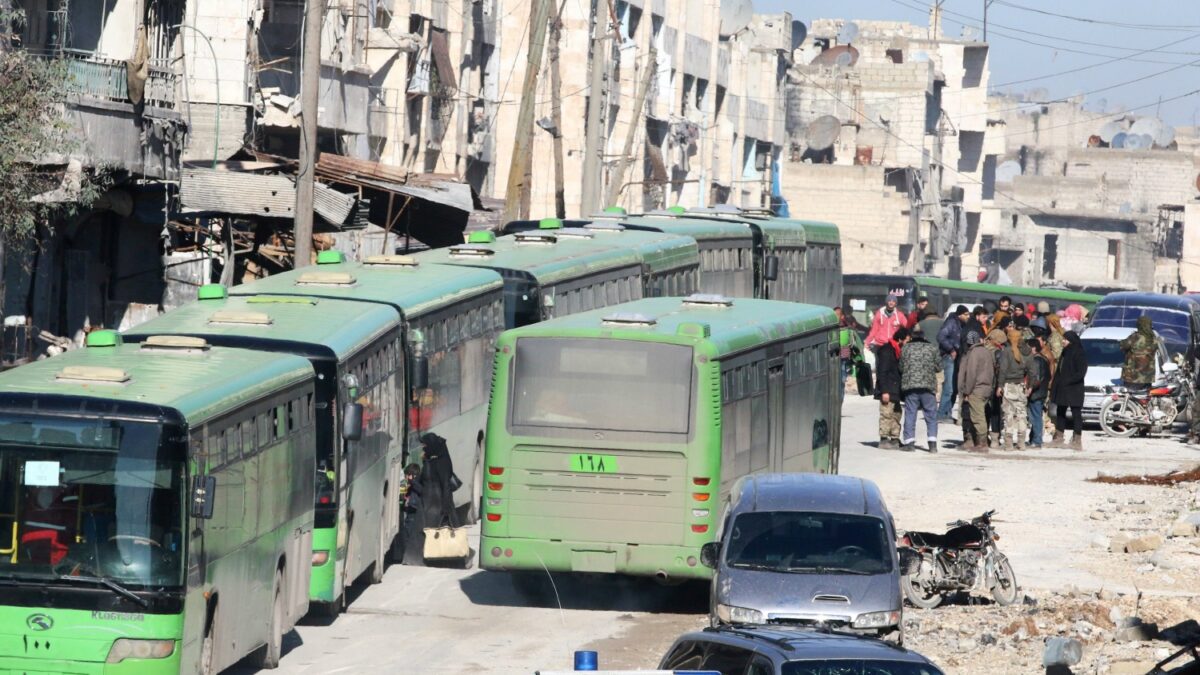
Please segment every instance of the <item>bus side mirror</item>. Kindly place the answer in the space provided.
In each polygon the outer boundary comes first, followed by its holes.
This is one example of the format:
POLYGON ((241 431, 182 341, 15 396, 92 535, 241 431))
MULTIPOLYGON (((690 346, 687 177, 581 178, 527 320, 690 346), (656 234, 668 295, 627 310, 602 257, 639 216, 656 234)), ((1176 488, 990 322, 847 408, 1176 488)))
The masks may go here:
POLYGON ((700 552, 700 561, 702 565, 711 569, 716 569, 719 560, 721 549, 721 542, 709 542, 703 545, 700 552))
POLYGON ((767 281, 774 281, 778 279, 779 269, 779 257, 776 255, 767 255, 764 260, 764 267, 763 278, 767 281))
POLYGON ((345 440, 350 441, 359 441, 362 437, 363 415, 363 405, 358 403, 347 403, 343 412, 343 422, 342 435, 345 440))
POLYGON ((418 356, 414 356, 412 360, 411 385, 413 389, 423 389, 428 387, 429 377, 429 368, 428 357, 423 354, 418 356))
POLYGON ((213 516, 216 480, 214 476, 197 476, 193 477, 192 490, 191 517, 201 519, 211 519, 213 516))

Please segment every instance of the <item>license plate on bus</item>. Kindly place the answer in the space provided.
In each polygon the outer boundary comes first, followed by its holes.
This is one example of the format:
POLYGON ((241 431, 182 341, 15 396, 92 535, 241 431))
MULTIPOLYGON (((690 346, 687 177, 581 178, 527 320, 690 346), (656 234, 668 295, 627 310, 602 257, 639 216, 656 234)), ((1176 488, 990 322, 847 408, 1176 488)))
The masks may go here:
POLYGON ((617 473, 617 464, 615 456, 610 455, 592 454, 575 454, 571 456, 571 470, 576 472, 589 473, 617 473))

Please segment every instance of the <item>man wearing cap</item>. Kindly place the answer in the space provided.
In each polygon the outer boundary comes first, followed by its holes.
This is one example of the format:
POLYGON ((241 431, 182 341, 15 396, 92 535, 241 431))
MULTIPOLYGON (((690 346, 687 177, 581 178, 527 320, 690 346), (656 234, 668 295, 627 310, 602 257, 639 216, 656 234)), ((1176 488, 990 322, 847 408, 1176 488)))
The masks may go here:
POLYGON ((898 300, 897 296, 893 294, 888 294, 885 305, 877 311, 873 317, 866 341, 866 346, 873 351, 877 350, 883 345, 890 343, 896 330, 907 327, 907 317, 897 308, 898 300))
POLYGON ((940 394, 938 413, 938 421, 952 421, 955 385, 955 368, 963 338, 963 331, 971 316, 968 308, 964 305, 958 305, 953 315, 947 318, 937 333, 936 339, 942 363, 944 378, 940 394))
POLYGON ((1030 327, 1036 329, 1040 329, 1043 331, 1048 331, 1049 327, 1047 323, 1046 315, 1050 313, 1050 306, 1048 302, 1044 301, 1040 301, 1036 307, 1036 312, 1030 319, 1030 327))
POLYGON ((903 405, 904 409, 901 448, 907 451, 915 450, 917 413, 922 411, 925 419, 928 445, 927 450, 932 453, 937 452, 937 424, 936 413, 937 403, 935 395, 937 376, 942 369, 937 347, 925 339, 922 326, 919 322, 912 330, 910 339, 902 347, 899 365, 901 376, 901 391, 904 398, 903 405))

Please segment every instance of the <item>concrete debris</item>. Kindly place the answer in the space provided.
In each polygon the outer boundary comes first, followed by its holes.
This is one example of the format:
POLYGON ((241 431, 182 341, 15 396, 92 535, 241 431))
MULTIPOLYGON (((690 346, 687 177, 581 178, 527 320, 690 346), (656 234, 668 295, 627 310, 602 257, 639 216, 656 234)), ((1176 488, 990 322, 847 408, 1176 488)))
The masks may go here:
POLYGON ((1046 641, 1043 657, 1043 666, 1047 667, 1056 666, 1070 666, 1078 664, 1082 660, 1083 648, 1081 641, 1072 638, 1052 637, 1046 641))
POLYGON ((1192 512, 1173 524, 1170 533, 1170 537, 1193 537, 1200 536, 1200 512, 1192 512))
POLYGON ((1141 619, 1137 617, 1130 617, 1122 620, 1118 625, 1118 628, 1113 635, 1113 639, 1117 642, 1142 642, 1154 640, 1158 637, 1158 629, 1156 624, 1152 623, 1143 623, 1141 619))
POLYGON ((1155 550, 1162 545, 1163 541, 1162 536, 1155 534, 1151 534, 1131 539, 1124 544, 1124 552, 1129 553, 1146 552, 1155 550))
POLYGON ((1153 670, 1156 665, 1157 661, 1123 661, 1110 664, 1108 671, 1108 675, 1144 675, 1153 670))

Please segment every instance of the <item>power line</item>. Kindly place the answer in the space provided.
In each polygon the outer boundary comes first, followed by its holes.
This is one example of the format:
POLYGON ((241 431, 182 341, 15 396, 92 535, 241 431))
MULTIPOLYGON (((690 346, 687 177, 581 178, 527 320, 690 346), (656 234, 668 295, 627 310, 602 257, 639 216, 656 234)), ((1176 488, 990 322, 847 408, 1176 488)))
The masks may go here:
MULTIPOLYGON (((1030 204, 1019 199, 1010 193, 999 190, 993 186, 993 191, 1008 198, 1013 203, 1034 211, 1040 215, 1052 216, 1056 215, 1040 207, 1030 204)), ((918 151, 924 152, 924 148, 909 142, 884 125, 871 119, 867 118, 869 122, 876 126, 887 135, 892 137, 898 142, 918 151)), ((960 177, 973 184, 984 186, 984 182, 945 164, 940 164, 941 169, 960 177)), ((838 97, 836 93, 829 90, 805 74, 801 73, 802 77, 809 80, 813 85, 829 94, 835 101, 848 108, 853 109, 850 105, 838 97)), ((1132 249, 1156 255, 1152 249, 1137 246, 1126 240, 1125 245, 1132 249)), ((1182 265, 1186 264, 1200 267, 1200 262, 1192 262, 1181 258, 1178 262, 1182 265)), ((1173 98, 1177 99, 1200 93, 1200 88, 1173 98)), ((1084 229, 1080 231, 1099 238, 1107 240, 1103 235, 1084 229)), ((1114 214, 1114 218, 1119 218, 1119 214, 1114 214)))
POLYGON ((1152 52, 1165 47, 1171 46, 1200 37, 1200 33, 1196 33, 1162 45, 1137 52, 1133 54, 1116 57, 1089 65, 1084 66, 1039 76, 990 85, 993 88, 1007 87, 1014 85, 1043 80, 1084 71, 1122 61, 1129 60, 1133 57, 1143 54, 1152 52))
POLYGON ((1200 26, 1190 25, 1139 24, 1113 21, 1068 15, 1027 6, 1003 0, 992 0, 996 3, 1016 9, 1052 17, 1085 23, 1131 29, 1182 32, 1200 30, 1200 26))

